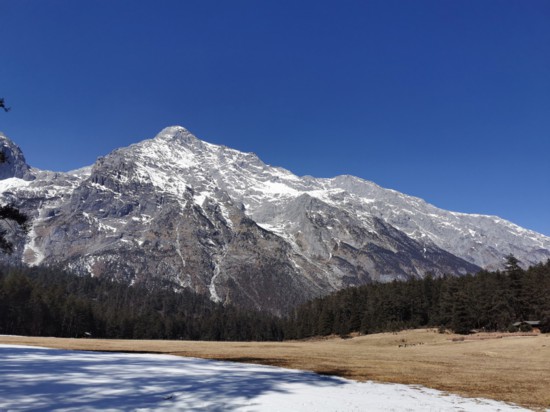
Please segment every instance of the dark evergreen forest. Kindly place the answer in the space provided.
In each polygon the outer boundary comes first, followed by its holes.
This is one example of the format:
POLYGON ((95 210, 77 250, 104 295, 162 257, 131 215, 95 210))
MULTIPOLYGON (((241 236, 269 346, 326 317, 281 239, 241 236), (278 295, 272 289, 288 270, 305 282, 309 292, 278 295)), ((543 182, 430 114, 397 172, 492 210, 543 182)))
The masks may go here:
POLYGON ((475 275, 468 275, 460 277, 448 276, 437 278, 428 275, 423 279, 369 284, 361 287, 345 289, 325 297, 313 300, 297 308, 290 317, 285 327, 285 339, 298 339, 320 335, 338 334, 344 336, 353 332, 372 333, 423 327, 438 327, 460 333, 468 333, 472 330, 502 331, 513 330, 512 324, 517 321, 528 320, 540 320, 543 331, 550 332, 550 260, 525 270, 520 268, 516 259, 510 255, 505 271, 482 271, 475 275))
POLYGON ((55 270, 43 268, 0 268, 0 334, 67 337, 82 337, 91 336, 97 338, 219 340, 282 340, 281 320, 265 313, 246 311, 212 302, 205 296, 186 291, 174 291, 173 284, 153 283, 130 286, 103 278, 81 277, 55 270))
POLYGON ((204 296, 185 291, 175 291, 174 286, 166 283, 155 283, 130 286, 104 278, 79 277, 57 270, 42 268, 18 268, 0 267, 0 334, 10 334, 42 336, 153 339, 226 340, 269 340, 300 339, 314 336, 336 334, 345 336, 353 332, 372 333, 422 327, 438 327, 465 334, 473 329, 493 331, 510 330, 512 323, 522 320, 539 320, 543 331, 550 332, 550 261, 522 270, 514 258, 510 256, 506 270, 493 272, 483 271, 475 275, 434 277, 428 275, 423 279, 377 283, 346 289, 301 305, 285 318, 278 318, 266 313, 250 311, 214 303, 204 296))

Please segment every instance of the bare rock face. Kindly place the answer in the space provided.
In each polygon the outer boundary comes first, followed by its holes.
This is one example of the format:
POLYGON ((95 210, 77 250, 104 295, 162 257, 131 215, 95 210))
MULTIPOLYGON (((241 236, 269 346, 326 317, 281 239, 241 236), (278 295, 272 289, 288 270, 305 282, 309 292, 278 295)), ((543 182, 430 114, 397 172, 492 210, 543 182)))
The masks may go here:
POLYGON ((64 267, 83 275, 107 276, 133 284, 158 279, 169 281, 175 286, 208 295, 214 300, 281 314, 303 301, 344 287, 372 282, 421 277, 428 273, 436 275, 475 273, 480 267, 499 268, 511 252, 526 265, 550 258, 550 238, 522 228, 496 217, 446 212, 422 201, 351 176, 322 179, 296 176, 286 170, 265 165, 257 156, 201 141, 181 127, 169 127, 152 139, 115 151, 99 159, 93 166, 66 173, 31 170, 17 147, 4 136, 0 139, 13 162, 0 181, 1 201, 13 203, 33 218, 28 237, 14 235, 16 250, 12 256, 2 258, 27 264, 64 267))
POLYGON ((0 132, 0 152, 2 156, 2 162, 0 162, 0 179, 15 178, 19 178, 25 180, 34 180, 34 176, 29 166, 26 162, 22 152, 19 147, 4 135, 0 132))

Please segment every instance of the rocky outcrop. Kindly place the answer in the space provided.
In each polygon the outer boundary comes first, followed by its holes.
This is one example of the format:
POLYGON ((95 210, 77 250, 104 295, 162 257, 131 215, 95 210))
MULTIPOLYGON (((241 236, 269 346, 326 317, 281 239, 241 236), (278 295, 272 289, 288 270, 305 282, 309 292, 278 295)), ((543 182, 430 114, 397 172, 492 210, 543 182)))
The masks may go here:
POLYGON ((0 155, 2 158, 0 164, 0 180, 14 177, 26 180, 34 180, 34 176, 29 165, 27 164, 22 152, 18 146, 4 135, 0 132, 0 155))

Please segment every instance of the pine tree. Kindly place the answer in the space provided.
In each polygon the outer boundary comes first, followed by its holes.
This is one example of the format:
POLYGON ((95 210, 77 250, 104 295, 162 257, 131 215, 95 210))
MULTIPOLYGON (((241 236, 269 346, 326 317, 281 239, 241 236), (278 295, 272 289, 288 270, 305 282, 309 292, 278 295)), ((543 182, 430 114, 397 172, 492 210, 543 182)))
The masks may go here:
POLYGON ((526 314, 524 309, 526 305, 526 298, 523 292, 523 284, 524 272, 519 265, 519 260, 510 254, 506 259, 505 271, 509 278, 511 295, 510 302, 516 320, 526 320, 526 314))

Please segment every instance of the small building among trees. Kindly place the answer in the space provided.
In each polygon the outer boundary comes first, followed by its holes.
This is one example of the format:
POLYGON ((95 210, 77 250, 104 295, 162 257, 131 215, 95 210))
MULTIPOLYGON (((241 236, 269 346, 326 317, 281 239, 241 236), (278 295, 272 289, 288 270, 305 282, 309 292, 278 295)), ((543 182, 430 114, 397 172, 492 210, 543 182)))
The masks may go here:
POLYGON ((513 327, 520 331, 526 331, 524 332, 531 331, 537 333, 538 333, 542 332, 540 331, 541 321, 537 320, 533 320, 535 321, 519 321, 512 324, 513 327))

